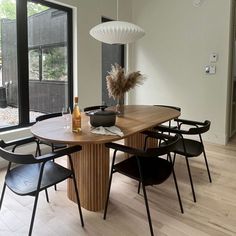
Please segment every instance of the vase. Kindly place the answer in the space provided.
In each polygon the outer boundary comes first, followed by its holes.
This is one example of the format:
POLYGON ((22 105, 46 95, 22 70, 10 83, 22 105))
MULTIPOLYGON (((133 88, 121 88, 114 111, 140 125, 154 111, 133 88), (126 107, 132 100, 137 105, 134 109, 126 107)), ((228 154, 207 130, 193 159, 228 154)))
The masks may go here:
POLYGON ((124 99, 123 98, 125 97, 122 96, 118 98, 117 99, 116 108, 116 112, 118 116, 122 116, 124 113, 124 104, 123 103, 124 99))

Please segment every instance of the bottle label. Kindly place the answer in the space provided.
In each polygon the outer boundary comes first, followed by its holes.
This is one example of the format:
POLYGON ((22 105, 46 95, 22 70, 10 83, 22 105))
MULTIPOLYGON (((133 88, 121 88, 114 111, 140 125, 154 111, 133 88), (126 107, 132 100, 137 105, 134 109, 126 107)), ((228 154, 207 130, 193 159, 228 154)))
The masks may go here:
POLYGON ((81 119, 73 119, 73 131, 76 132, 80 132, 81 130, 81 119))

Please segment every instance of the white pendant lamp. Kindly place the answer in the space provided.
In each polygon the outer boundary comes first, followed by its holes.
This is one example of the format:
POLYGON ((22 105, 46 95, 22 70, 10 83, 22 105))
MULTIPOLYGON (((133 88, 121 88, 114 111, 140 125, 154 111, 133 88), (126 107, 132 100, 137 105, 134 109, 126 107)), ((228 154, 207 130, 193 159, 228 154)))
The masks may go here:
MULTIPOLYGON (((94 27, 90 30, 90 35, 94 38, 104 43, 111 44, 125 44, 133 42, 144 36, 145 34, 144 30, 140 27, 134 24, 127 22, 121 21, 115 20, 117 21, 111 21, 103 23, 100 24, 94 27)), ((117 1, 117 20, 118 18, 118 0, 117 1)))

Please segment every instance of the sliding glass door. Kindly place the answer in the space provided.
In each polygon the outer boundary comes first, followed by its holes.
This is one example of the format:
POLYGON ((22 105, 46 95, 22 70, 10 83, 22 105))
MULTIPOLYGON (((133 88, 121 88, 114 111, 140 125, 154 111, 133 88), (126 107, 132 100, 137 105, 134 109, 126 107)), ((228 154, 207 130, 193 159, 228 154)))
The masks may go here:
POLYGON ((72 10, 63 6, 41 0, 16 0, 15 5, 13 0, 0 0, 0 15, 3 19, 1 22, 1 56, 0 95, 2 90, 5 90, 5 102, 2 106, 0 101, 0 108, 9 111, 9 115, 14 117, 14 123, 5 123, 6 115, 1 113, 0 120, 0 127, 5 129, 10 126, 24 126, 34 122, 37 116, 46 113, 60 112, 63 106, 67 106, 72 104, 73 95, 72 93, 73 89, 72 85, 73 79, 72 67, 73 63, 72 46, 72 10), (2 12, 2 7, 5 3, 10 8, 11 15, 4 16, 2 12))

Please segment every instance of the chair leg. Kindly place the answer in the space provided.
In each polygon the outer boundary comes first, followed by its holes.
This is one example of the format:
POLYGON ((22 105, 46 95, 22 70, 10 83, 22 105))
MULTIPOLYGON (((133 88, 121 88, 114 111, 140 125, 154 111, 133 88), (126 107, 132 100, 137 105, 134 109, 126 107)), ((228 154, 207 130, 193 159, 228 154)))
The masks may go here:
MULTIPOLYGON (((177 183, 177 179, 175 174, 174 165, 172 161, 171 155, 169 153, 168 156, 169 160, 173 167, 172 172, 174 180, 176 190, 177 194, 180 207, 181 213, 184 213, 184 210, 183 209, 181 197, 179 191, 178 185, 177 183)), ((176 153, 174 156, 175 158, 176 153)))
POLYGON ((39 141, 40 140, 36 141, 36 149, 35 156, 41 156, 41 151, 39 141))
POLYGON ((210 184, 212 181, 209 168, 207 159, 206 154, 204 149, 203 148, 203 153, 204 157, 207 170, 209 179, 210 184))
POLYGON ((5 193, 6 185, 5 181, 4 183, 1 195, 0 204, 0 211, 1 209, 3 200, 5 193))
MULTIPOLYGON (((6 185, 5 180, 3 186, 3 187, 1 195, 0 204, 0 211, 1 209, 1 208, 3 200, 5 193, 6 185)), ((6 174, 10 171, 11 167, 11 162, 9 162, 8 165, 6 174)))
POLYGON ((149 208, 148 202, 147 198, 146 191, 144 184, 142 184, 143 192, 145 203, 147 213, 148 219, 150 230, 151 236, 155 236, 154 235, 152 224, 150 213, 149 208))
MULTIPOLYGON (((51 144, 51 149, 53 153, 55 150, 54 146, 55 145, 51 144)), ((54 188, 54 190, 57 191, 57 185, 55 183, 54 188)), ((54 162, 55 162, 54 158, 53 161, 54 162)))
POLYGON ((73 176, 72 176, 74 184, 75 191, 77 200, 78 207, 80 216, 81 224, 83 228, 84 226, 84 224, 82 212, 80 202, 78 190, 76 181, 74 173, 73 172, 73 176))
POLYGON ((83 228, 84 226, 84 224, 82 212, 80 203, 79 194, 77 186, 77 182, 76 181, 74 169, 73 164, 71 157, 71 155, 68 155, 69 160, 72 173, 72 177, 74 185, 76 195, 78 207, 80 216, 81 224, 83 228))
POLYGON ((138 190, 138 194, 140 194, 141 182, 139 180, 138 190))
POLYGON ((45 189, 45 193, 47 202, 49 203, 49 197, 47 189, 45 189))
POLYGON ((190 181, 192 192, 194 202, 196 202, 196 198, 193 184, 191 173, 188 159, 189 158, 185 157, 188 171, 190 181))
POLYGON ((109 181, 107 194, 105 206, 103 218, 105 221, 106 217, 108 204, 109 199, 110 191, 112 180, 113 172, 113 168, 115 161, 117 150, 115 150, 113 154, 112 162, 110 172, 110 176, 109 181))
POLYGON ((31 236, 32 234, 33 227, 34 223, 35 216, 38 200, 39 192, 37 192, 35 196, 35 199, 33 209, 31 220, 29 232, 28 236, 31 236))
POLYGON ((183 213, 184 213, 183 207, 182 204, 181 196, 180 195, 178 186, 176 177, 175 172, 173 167, 172 175, 173 174, 174 181, 177 194, 180 208, 182 214, 183 213))
POLYGON ((111 186, 113 173, 111 169, 111 171, 109 181, 108 189, 107 194, 105 206, 103 218, 105 221, 107 212, 109 198, 111 186))

